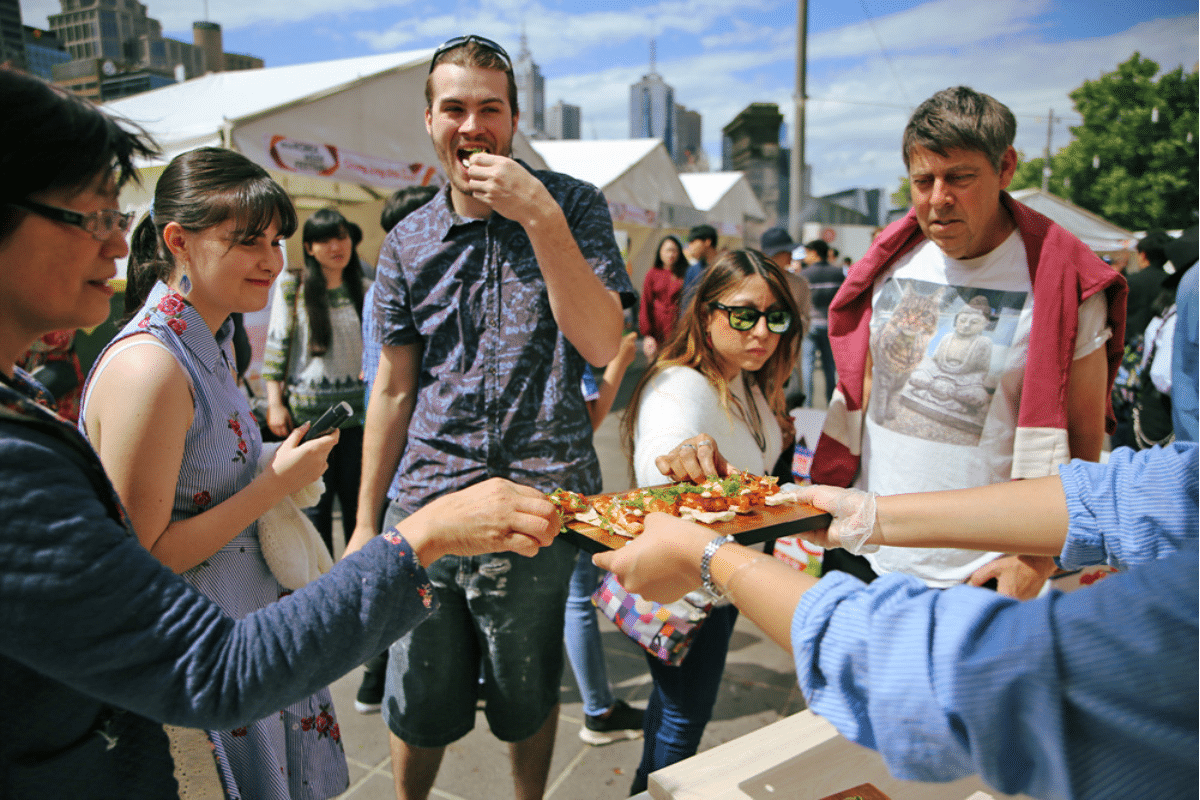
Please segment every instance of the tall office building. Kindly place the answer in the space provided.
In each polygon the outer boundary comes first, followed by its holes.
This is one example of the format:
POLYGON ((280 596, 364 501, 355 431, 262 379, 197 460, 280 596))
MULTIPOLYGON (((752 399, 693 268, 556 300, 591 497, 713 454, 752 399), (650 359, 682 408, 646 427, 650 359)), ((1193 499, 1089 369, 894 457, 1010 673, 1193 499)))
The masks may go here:
POLYGON ((577 140, 581 138, 581 107, 560 101, 547 110, 546 121, 546 133, 550 139, 569 140, 577 140))
POLYGON ((0 0, 0 65, 9 64, 19 69, 26 69, 26 60, 22 19, 19 0, 0 0))
POLYGON ((26 66, 27 71, 46 80, 51 80, 53 76, 52 71, 54 65, 64 63, 71 60, 71 56, 57 39, 53 32, 28 26, 23 26, 26 66))
POLYGON ((674 100, 674 91, 656 71, 654 42, 651 41, 650 72, 630 87, 630 138, 658 138, 662 140, 668 152, 674 160, 678 151, 677 124, 677 107, 674 100))
POLYGON ((676 105, 677 131, 677 151, 674 156, 674 160, 678 169, 682 171, 707 171, 707 160, 704 154, 702 144, 702 116, 698 111, 690 110, 681 105, 676 105))
POLYGON ((519 128, 527 136, 536 137, 545 136, 545 112, 544 79, 528 48, 527 38, 523 32, 520 41, 520 50, 513 64, 514 77, 517 88, 518 101, 520 113, 519 128))
POLYGON ((161 22, 147 16, 147 7, 136 0, 60 0, 61 13, 48 16, 51 29, 72 57, 71 61, 54 68, 54 82, 92 99, 104 101, 173 83, 180 70, 186 79, 231 68, 261 68, 264 62, 254 57, 232 57, 221 50, 221 26, 210 22, 194 23, 192 44, 162 36, 161 22))
POLYGON ((780 132, 783 117, 776 103, 751 103, 724 127, 723 161, 726 169, 744 172, 752 189, 768 214, 767 225, 788 224, 788 197, 786 164, 781 157, 780 132))

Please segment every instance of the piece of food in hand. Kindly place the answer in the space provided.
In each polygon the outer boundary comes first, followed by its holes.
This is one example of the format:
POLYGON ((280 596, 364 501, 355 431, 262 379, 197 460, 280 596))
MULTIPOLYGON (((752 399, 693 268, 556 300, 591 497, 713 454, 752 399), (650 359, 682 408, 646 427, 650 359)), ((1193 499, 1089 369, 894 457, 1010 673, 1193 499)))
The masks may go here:
POLYGON ((557 487, 548 497, 564 517, 581 513, 591 508, 591 504, 584 495, 557 487))
POLYGON ((460 159, 463 166, 469 168, 469 162, 471 157, 476 154, 488 152, 482 147, 468 147, 460 149, 460 159))

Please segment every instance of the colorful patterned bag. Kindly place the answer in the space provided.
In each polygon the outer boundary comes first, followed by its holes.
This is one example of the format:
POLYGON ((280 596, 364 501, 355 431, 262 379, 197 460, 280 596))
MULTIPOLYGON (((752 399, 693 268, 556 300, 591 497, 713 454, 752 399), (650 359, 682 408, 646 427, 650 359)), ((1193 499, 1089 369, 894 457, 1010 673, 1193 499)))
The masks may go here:
POLYGON ((691 643, 713 606, 711 601, 699 604, 694 593, 672 603, 665 605, 628 592, 610 572, 605 577, 592 597, 593 603, 628 636, 663 663, 674 666, 683 660, 691 643))

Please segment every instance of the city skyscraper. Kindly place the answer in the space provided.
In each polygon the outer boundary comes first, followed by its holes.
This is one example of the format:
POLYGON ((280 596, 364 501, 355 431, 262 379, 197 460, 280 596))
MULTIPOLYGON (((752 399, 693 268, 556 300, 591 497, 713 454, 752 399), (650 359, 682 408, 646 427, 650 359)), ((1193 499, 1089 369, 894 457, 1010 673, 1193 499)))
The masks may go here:
POLYGON ((677 107, 674 100, 674 91, 656 71, 654 41, 650 43, 650 71, 641 81, 630 86, 630 138, 658 138, 662 140, 668 152, 674 159, 678 150, 677 127, 677 107))
POLYGON ((677 151, 673 156, 678 170, 707 171, 707 160, 704 155, 702 147, 702 116, 698 111, 690 110, 681 105, 676 105, 677 140, 677 151))
POLYGON ((0 64, 8 63, 20 69, 24 69, 26 65, 23 26, 19 0, 0 0, 0 64))
POLYGON ((520 41, 520 50, 513 64, 514 79, 517 87, 518 101, 520 112, 519 128, 526 136, 535 137, 545 135, 546 128, 545 119, 545 98, 544 79, 538 66, 534 61, 528 47, 526 34, 522 33, 520 41))
POLYGON ((560 100, 548 109, 546 120, 546 133, 550 139, 569 140, 576 140, 581 138, 581 107, 560 100))
POLYGON ((97 101, 109 100, 170 84, 177 80, 229 69, 262 68, 262 59, 223 53, 220 25, 212 22, 196 22, 193 27, 193 43, 163 37, 161 22, 148 16, 147 7, 137 0, 60 0, 61 13, 49 15, 50 28, 73 59, 53 68, 54 82, 97 101))

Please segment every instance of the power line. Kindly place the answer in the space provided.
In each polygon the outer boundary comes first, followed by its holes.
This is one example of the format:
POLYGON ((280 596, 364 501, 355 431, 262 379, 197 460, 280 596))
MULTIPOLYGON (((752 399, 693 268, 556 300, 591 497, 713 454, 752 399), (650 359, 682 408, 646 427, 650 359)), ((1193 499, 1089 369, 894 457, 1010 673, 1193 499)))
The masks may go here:
POLYGON ((896 70, 895 66, 885 46, 866 5, 866 0, 860 0, 864 13, 879 46, 880 51, 888 65, 898 89, 908 105, 909 109, 913 107, 909 101, 903 85, 896 70))

